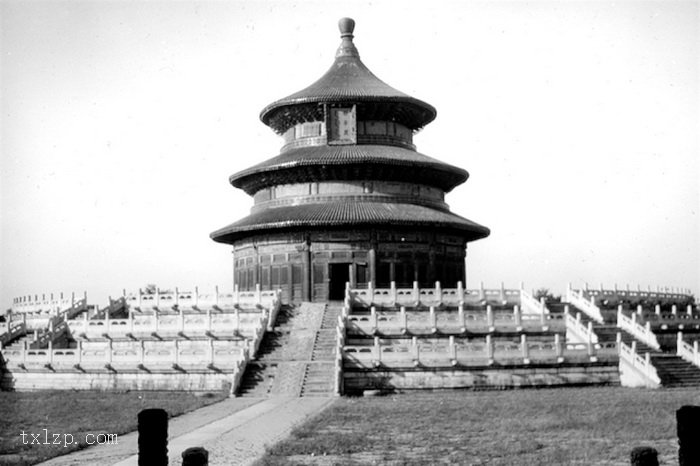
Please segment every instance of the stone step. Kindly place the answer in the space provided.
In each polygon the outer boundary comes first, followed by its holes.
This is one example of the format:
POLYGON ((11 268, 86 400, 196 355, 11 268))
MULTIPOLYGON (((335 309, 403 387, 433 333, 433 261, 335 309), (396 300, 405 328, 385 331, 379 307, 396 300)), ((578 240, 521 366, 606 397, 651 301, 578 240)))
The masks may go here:
POLYGON ((275 374, 277 367, 272 365, 253 363, 249 363, 246 368, 237 393, 239 396, 260 397, 268 396, 275 374))
MULTIPOLYGON (((14 350, 21 350, 24 346, 24 342, 26 342, 28 348, 34 340, 33 337, 33 333, 27 334, 18 338, 16 338, 9 344, 3 348, 14 350)), ((40 331, 39 335, 43 334, 40 331)))
POLYGON ((663 354, 661 355, 652 355, 651 360, 652 364, 656 369, 661 381, 661 385, 665 387, 690 386, 700 386, 700 368, 684 360, 680 356, 663 354))
POLYGON ((320 346, 324 346, 331 347, 336 345, 337 339, 335 335, 333 336, 321 337, 317 337, 315 341, 317 347, 320 346))
POLYGON ((332 351, 336 346, 337 342, 334 338, 334 340, 326 342, 321 342, 320 345, 317 341, 315 345, 314 344, 314 349, 317 350, 330 350, 332 351))
POLYGON ((327 343, 319 344, 318 343, 314 345, 314 351, 323 350, 328 350, 332 351, 335 349, 336 345, 336 341, 332 341, 327 343))
POLYGON ((319 364, 315 363, 309 363, 307 366, 306 373, 307 377, 313 375, 325 375, 330 373, 334 369, 334 365, 332 364, 323 363, 319 364))
POLYGON ((340 314, 340 312, 336 312, 329 314, 327 313, 322 321, 321 328, 324 329, 334 329, 337 327, 338 323, 338 317, 340 314))
POLYGON ((317 339, 314 346, 315 349, 331 349, 331 350, 335 348, 337 343, 337 339, 333 337, 333 339, 324 340, 320 340, 320 341, 317 339))
POLYGON ((326 375, 323 376, 314 376, 304 380, 303 385, 304 390, 308 390, 311 387, 325 387, 331 391, 333 387, 333 378, 326 375))
MULTIPOLYGON (((566 303, 559 303, 547 302, 546 305, 549 310, 551 314, 563 314, 565 311, 566 303)), ((570 308, 571 310, 571 304, 570 306, 569 304, 570 308)))
POLYGON ((306 366, 303 385, 302 384, 301 396, 328 396, 332 395, 335 387, 335 375, 334 371, 335 367, 334 363, 311 363, 306 366))
MULTIPOLYGON (((315 336, 313 349, 311 357, 311 361, 330 361, 334 360, 337 343, 337 338, 336 329, 338 317, 342 308, 337 305, 326 305, 324 311, 323 317, 321 320, 321 326, 318 330, 315 336)), ((309 370, 307 367, 307 374, 309 370)))
POLYGON ((333 344, 325 345, 315 345, 314 348, 314 354, 317 353, 334 353, 336 346, 336 342, 331 343, 333 344))

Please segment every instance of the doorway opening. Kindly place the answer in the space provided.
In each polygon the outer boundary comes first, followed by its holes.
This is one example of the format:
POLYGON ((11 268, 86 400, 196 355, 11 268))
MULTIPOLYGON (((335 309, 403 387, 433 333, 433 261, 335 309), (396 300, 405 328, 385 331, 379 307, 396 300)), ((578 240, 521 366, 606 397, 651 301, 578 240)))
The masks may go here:
POLYGON ((331 263, 329 266, 329 300, 343 300, 345 295, 345 287, 350 278, 351 263, 331 263))

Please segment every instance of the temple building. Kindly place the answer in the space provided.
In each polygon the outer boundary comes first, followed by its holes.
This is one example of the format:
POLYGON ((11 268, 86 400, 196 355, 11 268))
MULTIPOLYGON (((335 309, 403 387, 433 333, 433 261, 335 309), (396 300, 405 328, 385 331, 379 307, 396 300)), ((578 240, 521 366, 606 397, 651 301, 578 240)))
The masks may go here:
POLYGON ((281 288, 284 302, 336 300, 343 298, 347 281, 354 287, 371 281, 376 287, 388 287, 392 281, 399 287, 432 286, 439 280, 443 287, 455 287, 458 281, 465 281, 466 243, 489 236, 489 229, 450 211, 444 195, 468 179, 469 172, 417 152, 412 135, 436 118, 436 109, 429 104, 394 89, 376 77, 362 62, 353 41, 354 20, 345 18, 340 20, 341 42, 331 68, 319 79, 308 87, 270 104, 261 111, 260 120, 284 139, 280 154, 231 176, 230 183, 253 197, 254 203, 250 215, 212 233, 212 240, 233 245, 234 283, 241 291, 254 289, 257 283, 264 290, 281 288))

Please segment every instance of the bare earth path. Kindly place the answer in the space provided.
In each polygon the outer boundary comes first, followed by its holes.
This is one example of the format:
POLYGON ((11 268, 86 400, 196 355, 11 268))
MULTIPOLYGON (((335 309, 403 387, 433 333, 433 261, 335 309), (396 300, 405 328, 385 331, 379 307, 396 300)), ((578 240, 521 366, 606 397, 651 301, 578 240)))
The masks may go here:
MULTIPOLYGON (((288 435, 292 428, 329 405, 333 398, 320 398, 274 397, 272 398, 234 398, 199 409, 170 420, 168 428, 169 435, 168 448, 170 465, 178 465, 182 463, 181 452, 190 447, 201 446, 209 450, 209 465, 248 465, 263 454, 265 446, 274 443, 288 435)), ((137 446, 138 434, 133 432, 119 437, 119 444, 97 446, 56 458, 40 464, 47 466, 97 465, 137 466, 137 446)))

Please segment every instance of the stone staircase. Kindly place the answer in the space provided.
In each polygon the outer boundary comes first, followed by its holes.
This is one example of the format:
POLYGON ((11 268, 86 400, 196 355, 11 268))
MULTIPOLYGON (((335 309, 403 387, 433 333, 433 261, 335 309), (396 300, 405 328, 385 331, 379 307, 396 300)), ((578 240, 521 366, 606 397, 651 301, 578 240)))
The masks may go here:
POLYGON ((110 318, 128 318, 128 307, 126 303, 126 299, 124 297, 114 300, 110 300, 109 305, 102 309, 97 308, 91 318, 93 320, 100 320, 105 318, 108 313, 110 318))
POLYGON ((312 361, 333 361, 335 356, 335 352, 337 340, 336 329, 338 321, 342 308, 341 304, 330 303, 325 307, 320 329, 317 331, 312 356, 312 361))
POLYGON ((569 305, 571 315, 581 314, 581 322, 585 325, 592 321, 593 331, 598 337, 599 343, 614 343, 619 332, 622 341, 628 346, 632 346, 632 342, 636 342, 637 353, 642 354, 647 352, 654 353, 659 351, 636 339, 633 335, 622 329, 617 327, 615 322, 606 322, 602 324, 592 319, 585 313, 573 305, 569 305))
POLYGON ((27 348, 30 348, 32 343, 34 342, 34 336, 33 332, 24 335, 13 340, 8 345, 3 348, 10 350, 20 350, 24 348, 24 344, 26 343, 27 348))
POLYGON ((686 361, 674 354, 670 354, 650 347, 637 339, 629 333, 608 322, 607 317, 604 325, 593 320, 573 305, 569 305, 571 313, 581 312, 581 319, 585 326, 589 321, 593 321, 593 331, 598 337, 600 342, 614 342, 619 332, 622 340, 626 345, 631 346, 632 342, 636 342, 637 354, 642 355, 650 352, 650 359, 661 381, 661 387, 700 387, 700 368, 686 361))
POLYGON ((237 394, 246 397, 293 396, 331 396, 334 388, 334 369, 335 325, 340 308, 328 312, 328 305, 316 303, 304 303, 298 307, 283 307, 279 313, 273 330, 265 334, 256 358, 248 363, 237 394))
POLYGON ((662 387, 696 387, 700 386, 700 368, 691 363, 684 360, 679 356, 668 354, 659 353, 651 355, 651 363, 655 368, 660 379, 662 387))
POLYGON ((333 395, 335 386, 334 372, 335 362, 311 362, 306 365, 300 396, 304 397, 315 396, 322 396, 327 397, 333 395))
POLYGON ((321 328, 317 331, 312 352, 311 361, 307 364, 300 396, 327 396, 332 395, 335 388, 335 356, 337 341, 336 329, 338 318, 342 309, 342 305, 338 303, 329 303, 326 307, 321 324, 321 328))
POLYGON ((276 374, 277 364, 267 364, 256 361, 250 361, 246 367, 245 372, 238 388, 237 396, 256 397, 267 397, 270 391, 272 383, 276 374))

